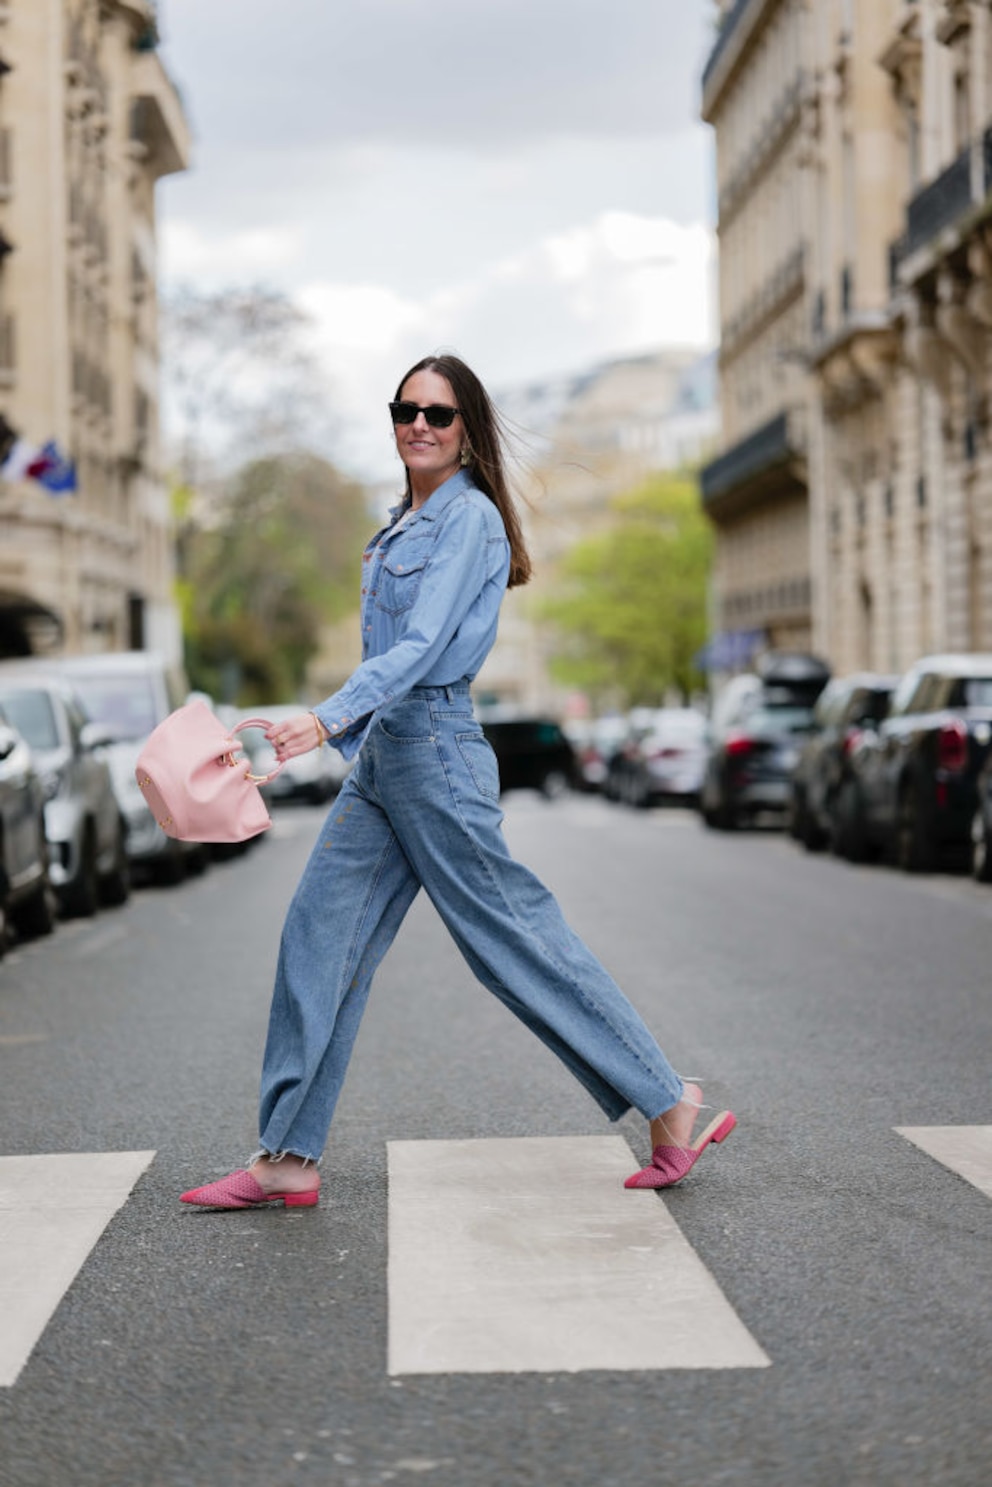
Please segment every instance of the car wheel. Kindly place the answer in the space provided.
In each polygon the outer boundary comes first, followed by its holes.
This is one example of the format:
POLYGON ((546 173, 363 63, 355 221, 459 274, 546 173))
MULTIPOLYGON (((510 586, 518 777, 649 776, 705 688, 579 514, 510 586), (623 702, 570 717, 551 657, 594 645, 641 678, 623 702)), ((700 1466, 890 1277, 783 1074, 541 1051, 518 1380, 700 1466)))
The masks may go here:
POLYGON ((895 853, 898 866, 908 872, 923 872, 933 867, 934 849, 921 816, 917 788, 910 783, 904 789, 899 799, 895 838, 895 853))
POLYGON ((977 810, 973 819, 971 833, 971 873, 976 882, 992 883, 992 850, 990 846, 989 837, 982 811, 977 810))
POLYGON ((727 802, 721 802, 716 809, 712 810, 709 815, 704 817, 708 825, 714 829, 727 832, 736 830, 739 823, 739 819, 734 809, 727 802))
POLYGON ((10 924, 9 893, 9 885, 6 871, 0 861, 0 960, 5 953, 8 943, 10 924))
POLYGON ((131 877, 126 848, 126 828, 123 821, 119 819, 115 844, 114 864, 111 870, 100 879, 100 894, 102 902, 108 906, 119 906, 126 902, 130 894, 131 886, 131 877))
POLYGON ((170 839, 166 851, 156 858, 152 870, 152 875, 156 884, 163 886, 175 886, 182 882, 186 875, 186 867, 185 856, 178 841, 170 839))
POLYGON ((67 917, 92 917, 99 907, 99 880, 96 865, 96 851, 94 835, 91 827, 86 826, 80 850, 78 869, 75 878, 61 888, 59 895, 63 911, 67 917))
POLYGON ((570 783, 565 771, 553 770, 544 776, 541 785, 541 793, 549 800, 556 800, 567 794, 570 788, 570 783))
POLYGON ((854 863, 866 860, 869 851, 860 794, 856 785, 852 780, 844 780, 829 804, 830 831, 829 836, 831 852, 854 863))
POLYGON ((57 902, 55 893, 46 878, 35 893, 19 904, 13 914, 19 933, 26 938, 35 938, 49 935, 54 931, 57 920, 57 902))

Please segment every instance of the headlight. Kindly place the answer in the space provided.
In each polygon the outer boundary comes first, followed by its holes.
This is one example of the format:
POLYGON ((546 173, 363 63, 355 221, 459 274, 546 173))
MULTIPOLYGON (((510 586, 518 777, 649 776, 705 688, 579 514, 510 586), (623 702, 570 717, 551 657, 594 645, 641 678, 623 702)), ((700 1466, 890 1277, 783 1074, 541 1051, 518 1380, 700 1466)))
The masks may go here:
POLYGON ((44 802, 52 801, 59 793, 63 783, 63 778, 61 772, 55 770, 43 772, 40 776, 44 802))

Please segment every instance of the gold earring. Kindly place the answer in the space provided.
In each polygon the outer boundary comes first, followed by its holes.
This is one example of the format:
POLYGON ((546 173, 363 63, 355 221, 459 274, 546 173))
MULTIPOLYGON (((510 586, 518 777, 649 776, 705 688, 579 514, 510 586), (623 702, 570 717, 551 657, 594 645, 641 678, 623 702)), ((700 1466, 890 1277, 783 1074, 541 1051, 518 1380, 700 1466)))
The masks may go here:
POLYGON ((465 467, 469 465, 471 461, 471 450, 467 445, 461 448, 460 461, 461 467, 465 467))

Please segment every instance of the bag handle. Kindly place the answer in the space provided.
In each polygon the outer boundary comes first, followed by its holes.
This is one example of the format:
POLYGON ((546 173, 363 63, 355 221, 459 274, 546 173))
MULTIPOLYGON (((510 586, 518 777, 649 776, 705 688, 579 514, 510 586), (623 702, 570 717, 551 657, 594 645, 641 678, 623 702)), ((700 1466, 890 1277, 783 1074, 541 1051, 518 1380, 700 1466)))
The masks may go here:
MULTIPOLYGON (((281 771, 287 761, 283 760, 278 762, 272 771, 264 775, 255 775, 249 770, 244 777, 249 781, 256 784, 268 783, 273 780, 281 771)), ((234 734, 251 727, 266 729, 272 726, 270 720, 253 717, 240 721, 229 731, 234 734)))

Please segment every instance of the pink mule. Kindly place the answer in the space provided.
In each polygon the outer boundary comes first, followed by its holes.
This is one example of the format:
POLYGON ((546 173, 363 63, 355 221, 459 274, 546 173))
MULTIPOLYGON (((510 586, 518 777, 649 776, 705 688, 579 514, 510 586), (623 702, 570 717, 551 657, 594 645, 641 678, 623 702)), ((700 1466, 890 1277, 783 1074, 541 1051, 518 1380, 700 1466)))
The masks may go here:
POLYGON ((644 1188, 655 1189, 674 1185, 686 1176, 710 1142, 722 1142, 736 1126, 736 1117, 730 1111, 724 1111, 711 1122, 688 1148, 660 1145, 653 1149, 651 1164, 626 1179, 624 1186, 629 1189, 644 1188))
POLYGON ((320 1179, 318 1175, 317 1184, 313 1189, 300 1192, 281 1191, 267 1192, 247 1170, 238 1170, 217 1181, 183 1193, 180 1197, 181 1202, 197 1206, 224 1209, 246 1208, 281 1202, 287 1207, 308 1207, 318 1205, 320 1179))

